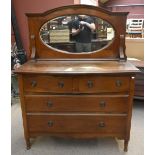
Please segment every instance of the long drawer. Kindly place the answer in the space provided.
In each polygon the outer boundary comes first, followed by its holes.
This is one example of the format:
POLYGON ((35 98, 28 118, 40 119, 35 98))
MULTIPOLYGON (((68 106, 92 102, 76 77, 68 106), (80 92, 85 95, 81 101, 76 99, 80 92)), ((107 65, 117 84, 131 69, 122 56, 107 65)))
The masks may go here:
POLYGON ((92 115, 87 115, 89 114, 82 115, 78 115, 72 114, 74 115, 28 115, 27 117, 29 129, 30 132, 53 132, 57 133, 61 132, 66 133, 72 132, 71 133, 75 132, 78 133, 84 132, 88 133, 92 132, 99 133, 125 133, 126 121, 127 116, 112 116, 92 115))
POLYGON ((109 112, 114 113, 112 112, 126 113, 128 108, 128 95, 26 95, 25 97, 25 101, 26 111, 29 112, 109 112))
POLYGON ((82 75, 78 76, 62 76, 40 75, 25 75, 23 79, 24 79, 24 91, 29 92, 41 92, 60 93, 91 93, 118 92, 128 92, 129 90, 130 81, 130 77, 126 76, 104 76, 98 75, 94 76, 92 75, 86 76, 82 75))

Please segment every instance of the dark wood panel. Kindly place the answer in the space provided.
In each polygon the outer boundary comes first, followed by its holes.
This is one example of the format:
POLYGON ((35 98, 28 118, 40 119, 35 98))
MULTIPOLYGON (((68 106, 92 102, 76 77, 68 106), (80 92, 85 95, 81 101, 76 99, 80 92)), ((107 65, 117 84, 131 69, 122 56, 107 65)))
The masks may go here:
POLYGON ((136 66, 140 71, 139 73, 136 73, 135 83, 135 87, 134 98, 137 99, 144 99, 144 61, 136 60, 131 60, 133 61, 129 61, 136 66))
POLYGON ((144 91, 142 90, 137 90, 139 91, 136 90, 134 95, 137 97, 138 96, 143 97, 144 100, 144 91))
POLYGON ((142 90, 140 91, 144 91, 144 85, 136 85, 135 87, 135 91, 142 90))
POLYGON ((140 85, 144 85, 144 80, 138 79, 136 79, 135 82, 136 86, 140 85))
POLYGON ((144 74, 140 73, 137 73, 136 75, 136 79, 139 80, 144 80, 144 74))

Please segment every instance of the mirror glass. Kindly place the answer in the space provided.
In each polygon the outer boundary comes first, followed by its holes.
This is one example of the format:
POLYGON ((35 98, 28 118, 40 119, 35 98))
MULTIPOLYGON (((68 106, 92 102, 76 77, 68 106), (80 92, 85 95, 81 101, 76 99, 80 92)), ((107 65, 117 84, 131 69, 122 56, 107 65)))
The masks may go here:
POLYGON ((63 16, 50 20, 43 25, 40 30, 40 37, 42 41, 46 46, 61 50, 67 52, 77 53, 86 52, 92 52, 100 49, 110 44, 110 43, 113 39, 115 35, 114 29, 111 24, 104 20, 100 18, 94 16, 82 15, 71 15, 67 16, 63 16))

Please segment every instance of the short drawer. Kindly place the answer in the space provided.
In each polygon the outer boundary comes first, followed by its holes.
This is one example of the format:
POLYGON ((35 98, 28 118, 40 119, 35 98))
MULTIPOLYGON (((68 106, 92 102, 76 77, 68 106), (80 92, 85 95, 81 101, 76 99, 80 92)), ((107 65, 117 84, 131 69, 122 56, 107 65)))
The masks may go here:
POLYGON ((127 77, 121 76, 123 77, 119 76, 121 77, 113 76, 84 76, 86 77, 81 77, 79 80, 79 92, 86 93, 86 92, 88 93, 111 92, 125 92, 129 91, 130 79, 130 77, 125 76, 127 77))
POLYGON ((116 112, 122 113, 126 113, 128 109, 128 95, 82 95, 26 95, 25 97, 25 101, 26 111, 29 112, 109 112, 113 113, 116 112))
POLYGON ((67 76, 67 77, 44 75, 25 75, 23 79, 24 83, 24 91, 29 92, 50 92, 63 93, 72 92, 72 78, 67 76))
POLYGON ((125 133, 126 121, 126 116, 112 116, 92 115, 87 115, 89 114, 81 115, 75 115, 71 114, 73 115, 28 115, 27 117, 29 129, 30 132, 54 132, 58 133, 60 132, 69 133, 74 132, 79 133, 84 132, 88 133, 93 132, 102 133, 125 133))

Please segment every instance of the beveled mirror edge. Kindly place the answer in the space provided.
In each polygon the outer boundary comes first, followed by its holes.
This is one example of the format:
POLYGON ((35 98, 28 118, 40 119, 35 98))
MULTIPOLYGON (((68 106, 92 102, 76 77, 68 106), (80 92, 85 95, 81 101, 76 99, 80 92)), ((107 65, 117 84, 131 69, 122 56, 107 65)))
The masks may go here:
MULTIPOLYGON (((104 19, 100 18, 96 16, 91 16, 92 18, 97 18, 102 20, 108 23, 109 24, 110 24, 114 31, 114 36, 111 40, 107 40, 108 42, 108 44, 103 47, 96 50, 93 50, 89 52, 71 52, 63 50, 56 48, 55 48, 51 46, 47 43, 45 43, 42 39, 40 34, 41 32, 41 28, 43 28, 43 26, 47 23, 52 20, 56 20, 55 19, 67 16, 73 16, 71 15, 76 16, 77 16, 80 14, 73 14, 69 15, 66 15, 54 18, 51 19, 47 21, 41 25, 39 33, 39 38, 41 42, 42 43, 46 46, 51 49, 62 53, 71 54, 71 53, 74 54, 89 54, 101 51, 102 50, 104 50, 112 44, 115 39, 116 33, 117 33, 116 30, 112 24, 108 21, 104 19)), ((85 15, 90 16, 90 15, 89 14, 85 14, 85 15)))

